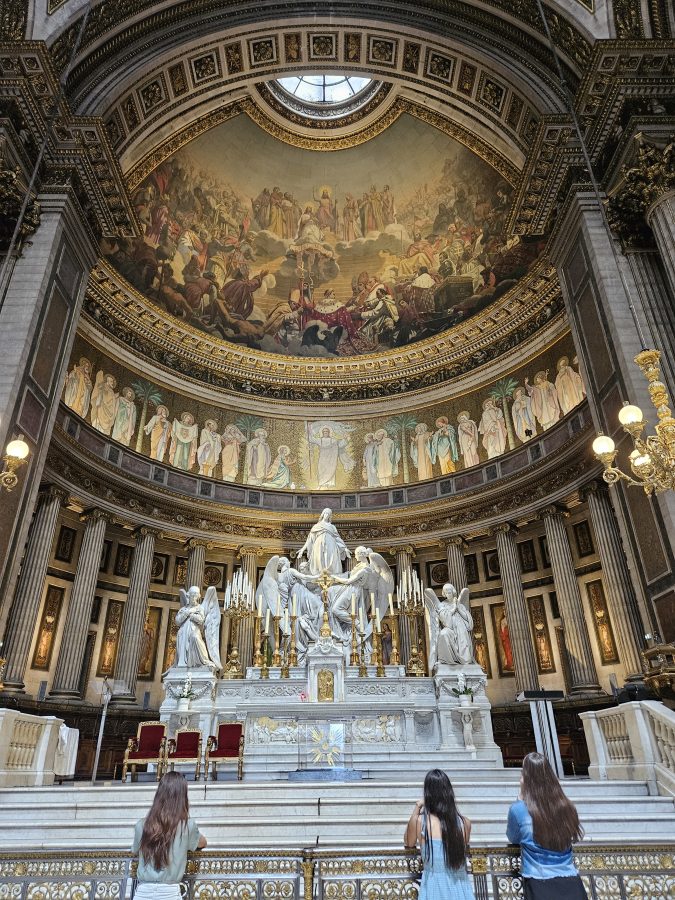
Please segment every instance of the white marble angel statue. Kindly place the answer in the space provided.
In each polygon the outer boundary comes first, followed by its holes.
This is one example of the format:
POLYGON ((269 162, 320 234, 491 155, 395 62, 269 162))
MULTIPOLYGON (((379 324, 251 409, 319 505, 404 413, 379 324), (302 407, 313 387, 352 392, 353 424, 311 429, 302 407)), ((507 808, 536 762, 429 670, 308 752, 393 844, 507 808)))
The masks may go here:
POLYGON ((176 622, 178 629, 176 640, 176 666, 181 667, 194 668, 207 667, 217 671, 222 668, 220 653, 220 622, 221 612, 215 587, 208 587, 202 601, 200 587, 192 586, 187 591, 180 589, 181 607, 176 614, 176 622))
POLYGON ((332 574, 341 574, 343 570, 343 560, 347 559, 352 555, 339 535, 337 529, 331 520, 332 513, 330 508, 324 508, 318 521, 311 529, 305 543, 298 554, 298 561, 305 555, 309 565, 309 570, 312 575, 319 575, 322 571, 326 570, 332 574))
POLYGON ((473 629, 473 621, 468 607, 469 591, 466 587, 458 595, 454 586, 448 583, 443 586, 442 598, 438 599, 433 589, 427 588, 424 593, 425 604, 429 613, 430 638, 429 643, 429 669, 432 673, 438 664, 455 665, 465 665, 474 662, 472 635, 473 629))
MULTIPOLYGON (((369 548, 359 546, 354 551, 355 563, 350 573, 344 576, 333 576, 334 583, 329 589, 329 609, 332 629, 335 635, 344 641, 348 641, 351 633, 351 619, 352 597, 354 597, 357 616, 361 607, 364 611, 364 616, 371 607, 371 595, 374 595, 376 609, 382 619, 388 612, 388 595, 394 591, 394 577, 389 566, 382 556, 369 548)), ((372 634, 373 624, 371 620, 365 627, 366 636, 372 634)))
MULTIPOLYGON (((282 602, 279 580, 280 557, 274 554, 267 563, 262 577, 255 593, 255 604, 263 624, 266 623, 268 609, 271 617, 281 615, 285 606, 282 602)), ((275 649, 275 638, 274 629, 270 626, 269 644, 271 648, 275 649)))

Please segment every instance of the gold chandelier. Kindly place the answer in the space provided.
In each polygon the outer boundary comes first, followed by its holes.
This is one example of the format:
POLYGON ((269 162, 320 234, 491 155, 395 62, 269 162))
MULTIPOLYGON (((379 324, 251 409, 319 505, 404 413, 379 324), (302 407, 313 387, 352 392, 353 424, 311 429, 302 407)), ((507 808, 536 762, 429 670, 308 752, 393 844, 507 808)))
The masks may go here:
POLYGON ((628 457, 633 477, 613 465, 617 452, 615 443, 611 437, 600 433, 593 443, 592 448, 595 456, 604 466, 603 478, 610 485, 621 480, 632 486, 641 486, 647 495, 675 488, 675 420, 671 414, 669 397, 665 386, 660 379, 660 352, 656 350, 644 350, 635 357, 635 361, 647 379, 650 396, 659 420, 654 433, 643 438, 642 433, 645 427, 644 414, 638 406, 626 403, 619 412, 618 419, 625 432, 631 435, 634 448, 628 457))

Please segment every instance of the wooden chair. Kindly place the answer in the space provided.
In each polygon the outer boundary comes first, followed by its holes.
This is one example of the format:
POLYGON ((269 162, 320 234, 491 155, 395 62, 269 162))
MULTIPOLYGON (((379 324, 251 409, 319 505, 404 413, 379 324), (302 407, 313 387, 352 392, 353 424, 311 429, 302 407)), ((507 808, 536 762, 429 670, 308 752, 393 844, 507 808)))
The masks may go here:
POLYGON ((209 764, 213 765, 212 778, 217 781, 217 764, 229 761, 237 761, 237 770, 238 780, 241 781, 243 776, 243 763, 244 745, 243 724, 239 722, 223 722, 218 725, 217 736, 210 735, 207 740, 205 762, 204 779, 208 778, 209 764))
POLYGON ((200 730, 185 728, 177 731, 174 738, 169 738, 166 744, 166 750, 164 762, 164 772, 169 769, 173 772, 175 763, 195 763, 195 781, 199 780, 201 772, 202 742, 202 734, 200 730))
POLYGON ((136 768, 137 764, 157 764, 156 780, 159 781, 163 772, 167 723, 153 721, 139 723, 136 738, 130 738, 125 752, 122 773, 122 783, 126 783, 127 770, 130 765, 132 781, 137 781, 136 768))

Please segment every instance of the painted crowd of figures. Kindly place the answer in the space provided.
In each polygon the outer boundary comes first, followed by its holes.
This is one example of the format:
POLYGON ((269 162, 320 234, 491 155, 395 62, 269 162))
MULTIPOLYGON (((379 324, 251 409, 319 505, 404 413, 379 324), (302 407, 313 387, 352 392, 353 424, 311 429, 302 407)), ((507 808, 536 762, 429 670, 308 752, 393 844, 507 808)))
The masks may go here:
POLYGON ((270 431, 279 427, 253 415, 242 415, 220 428, 216 417, 207 418, 201 428, 189 410, 173 417, 159 389, 142 379, 119 390, 115 376, 101 369, 94 378, 91 360, 82 356, 67 374, 63 402, 98 431, 117 442, 184 471, 198 471, 200 475, 273 488, 330 489, 339 486, 386 487, 401 482, 423 480, 477 465, 484 459, 496 458, 551 427, 585 398, 584 381, 565 355, 558 359, 555 378, 550 381, 548 370, 541 370, 521 385, 513 378, 502 378, 487 391, 477 422, 465 408, 454 415, 437 415, 433 428, 419 418, 420 410, 390 417, 364 435, 359 453, 355 425, 331 420, 299 422, 293 440, 270 446, 270 431), (362 481, 356 486, 350 473, 360 471, 362 481), (289 443, 297 444, 297 461, 289 443))
POLYGON ((422 184, 372 185, 366 190, 308 186, 289 190, 275 185, 249 191, 250 181, 235 186, 219 171, 208 171, 184 151, 163 162, 135 191, 135 208, 144 228, 143 238, 106 237, 100 250, 130 283, 183 321, 233 342, 278 354, 335 357, 396 348, 437 334, 482 309, 514 285, 540 256, 543 241, 503 237, 512 189, 485 164, 448 142, 447 157, 439 153, 437 174, 422 184), (297 201, 298 189, 313 199, 297 201))

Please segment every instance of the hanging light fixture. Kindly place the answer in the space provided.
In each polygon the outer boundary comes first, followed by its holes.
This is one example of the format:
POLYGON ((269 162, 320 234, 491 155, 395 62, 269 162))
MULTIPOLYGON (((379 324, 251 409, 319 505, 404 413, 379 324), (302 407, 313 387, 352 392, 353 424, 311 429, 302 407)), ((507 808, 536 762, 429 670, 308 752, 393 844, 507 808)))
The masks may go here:
POLYGON ((647 379, 650 396, 659 420, 654 434, 642 437, 646 422, 643 412, 638 406, 625 403, 618 415, 619 422, 632 439, 634 448, 628 456, 632 477, 613 465, 618 451, 612 438, 601 433, 594 441, 592 447, 595 456, 604 466, 603 478, 610 485, 621 480, 632 486, 642 487, 647 495, 675 488, 675 420, 671 413, 669 396, 665 386, 660 379, 660 352, 656 350, 644 350, 635 357, 635 361, 647 379))
POLYGON ((8 491, 12 490, 18 482, 16 471, 24 463, 30 452, 28 444, 23 439, 22 434, 7 444, 5 454, 3 457, 4 465, 4 469, 0 475, 0 485, 8 491))

